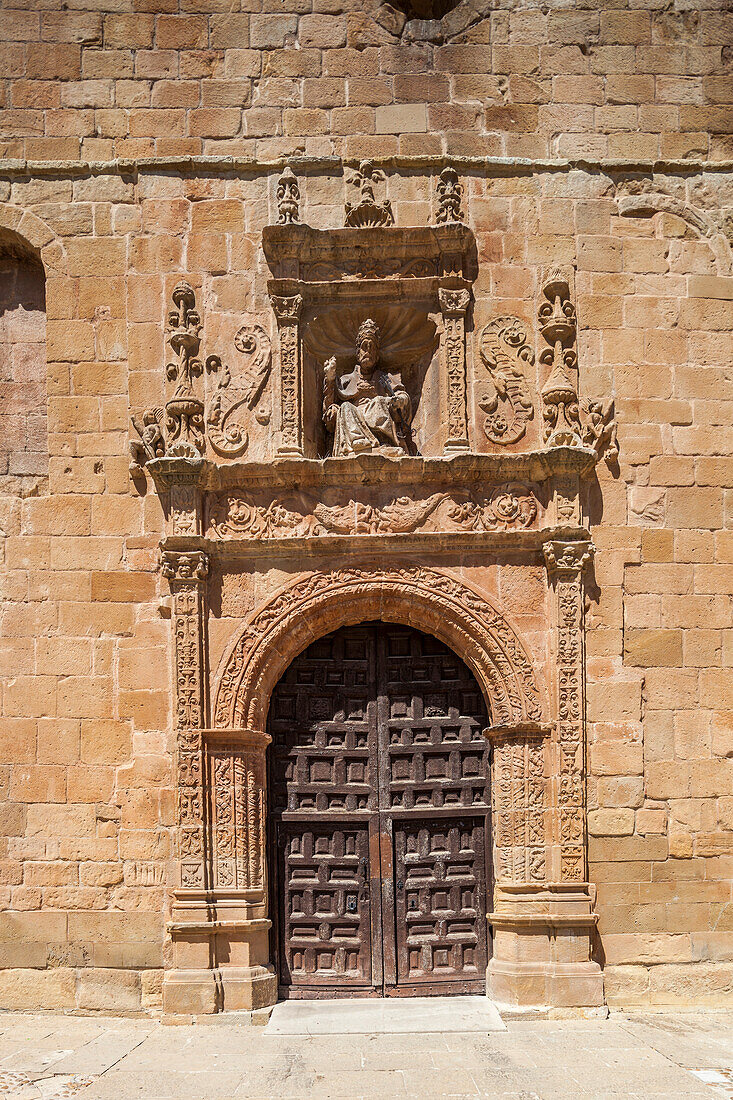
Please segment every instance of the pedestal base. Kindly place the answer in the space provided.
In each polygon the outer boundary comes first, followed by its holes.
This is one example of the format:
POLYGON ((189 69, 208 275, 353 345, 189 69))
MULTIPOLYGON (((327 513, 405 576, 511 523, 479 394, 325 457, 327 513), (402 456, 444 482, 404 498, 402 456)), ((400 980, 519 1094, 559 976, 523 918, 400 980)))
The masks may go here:
POLYGON ((487 971, 487 994, 494 1001, 509 1008, 586 1008, 604 1006, 603 975, 600 966, 591 959, 591 937, 597 921, 587 884, 530 886, 521 884, 514 886, 497 886, 495 912, 488 917, 493 929, 494 952, 487 971))

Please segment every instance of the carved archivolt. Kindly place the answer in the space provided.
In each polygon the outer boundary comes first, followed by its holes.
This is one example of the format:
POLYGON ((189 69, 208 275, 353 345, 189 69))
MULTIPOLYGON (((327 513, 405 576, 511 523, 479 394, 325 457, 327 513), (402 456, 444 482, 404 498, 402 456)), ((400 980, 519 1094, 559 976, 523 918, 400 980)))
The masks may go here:
POLYGON ((293 659, 312 641, 339 627, 375 618, 420 626, 452 647, 471 668, 482 687, 494 725, 509 725, 540 721, 544 713, 534 667, 516 633, 494 606, 483 596, 449 574, 427 568, 385 570, 378 568, 348 568, 332 573, 311 573, 284 589, 257 611, 228 653, 219 681, 213 720, 216 728, 263 729, 272 689, 293 659))

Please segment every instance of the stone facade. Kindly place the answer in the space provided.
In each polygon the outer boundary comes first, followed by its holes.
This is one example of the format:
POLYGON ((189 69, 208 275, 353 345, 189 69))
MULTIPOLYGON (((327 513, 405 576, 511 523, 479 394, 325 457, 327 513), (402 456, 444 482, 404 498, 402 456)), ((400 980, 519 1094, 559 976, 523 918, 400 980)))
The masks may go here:
POLYGON ((0 414, 0 528, 3 542, 2 711, 0 730, 0 1006, 201 1013, 269 1004, 274 994, 269 928, 266 798, 267 706, 276 681, 310 641, 345 624, 382 618, 434 633, 465 661, 482 687, 490 717, 494 895, 488 993, 504 1004, 571 1008, 724 1002, 733 996, 733 699, 731 695, 731 336, 733 307, 730 67, 733 17, 719 5, 678 14, 654 5, 492 10, 480 3, 239 2, 237 8, 158 2, 149 11, 3 7, 0 191, 0 274, 4 360, 0 414), (368 401, 354 396, 345 380, 369 340, 368 318, 378 333, 368 401))

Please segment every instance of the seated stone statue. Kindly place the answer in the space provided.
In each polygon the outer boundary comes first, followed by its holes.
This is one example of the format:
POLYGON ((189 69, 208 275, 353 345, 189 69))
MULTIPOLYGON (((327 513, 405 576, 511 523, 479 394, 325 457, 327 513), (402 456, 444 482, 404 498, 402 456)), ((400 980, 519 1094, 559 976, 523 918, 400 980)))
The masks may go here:
POLYGON ((338 378, 335 357, 325 364, 323 418, 326 429, 334 435, 332 455, 338 457, 370 452, 397 455, 405 452, 405 437, 409 435, 411 412, 410 398, 400 379, 391 377, 378 366, 379 358, 380 330, 374 320, 366 319, 360 327, 356 339, 357 364, 351 372, 338 378))

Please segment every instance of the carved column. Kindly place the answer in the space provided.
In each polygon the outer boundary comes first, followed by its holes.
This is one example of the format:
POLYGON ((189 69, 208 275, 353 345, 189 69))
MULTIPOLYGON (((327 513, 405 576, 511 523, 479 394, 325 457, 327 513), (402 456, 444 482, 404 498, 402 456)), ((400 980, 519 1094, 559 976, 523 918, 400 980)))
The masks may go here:
POLYGON ((278 323, 281 415, 281 433, 277 452, 278 456, 303 456, 302 372, 299 321, 303 304, 302 295, 286 297, 271 295, 272 306, 278 323))
POLYGON ((470 300, 469 289, 451 289, 439 288, 440 306, 443 316, 447 381, 448 433, 444 448, 445 453, 469 450, 467 416, 465 319, 470 300))

